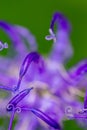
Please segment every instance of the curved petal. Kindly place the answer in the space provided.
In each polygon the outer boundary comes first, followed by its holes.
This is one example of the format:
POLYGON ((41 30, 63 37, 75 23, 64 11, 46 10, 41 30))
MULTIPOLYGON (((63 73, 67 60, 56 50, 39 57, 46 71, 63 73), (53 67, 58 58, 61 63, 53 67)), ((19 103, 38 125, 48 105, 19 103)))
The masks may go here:
POLYGON ((0 28, 2 28, 8 35, 12 41, 12 42, 14 45, 18 53, 20 53, 22 56, 24 52, 26 52, 27 49, 21 39, 18 33, 14 27, 14 25, 12 25, 4 21, 0 21, 0 28))
POLYGON ((68 31, 68 32, 71 31, 71 26, 69 22, 62 13, 58 12, 55 12, 57 13, 53 13, 55 14, 53 15, 50 27, 50 30, 51 28, 53 32, 54 30, 54 26, 56 22, 58 27, 60 29, 62 29, 68 31))
POLYGON ((32 52, 28 54, 27 55, 24 60, 20 68, 19 74, 19 78, 16 89, 14 90, 18 90, 20 86, 22 79, 26 73, 31 63, 33 62, 37 64, 39 64, 37 65, 41 68, 39 68, 40 70, 43 69, 43 60, 42 60, 40 55, 36 52, 32 52), (41 63, 41 64, 40 65, 40 63, 41 63))
POLYGON ((70 43, 69 37, 69 33, 71 30, 71 26, 67 19, 61 14, 62 13, 57 12, 55 13, 54 13, 50 27, 49 31, 50 33, 50 35, 49 37, 47 35, 46 39, 48 40, 52 39, 54 40, 54 42, 50 56, 51 59, 56 61, 61 62, 63 63, 71 57, 73 53, 72 47, 70 43), (57 31, 56 35, 54 31, 54 26, 56 22, 58 26, 57 31), (50 39, 49 38, 50 37, 50 39))
POLYGON ((35 37, 31 34, 32 33, 28 31, 30 30, 28 30, 24 27, 17 25, 14 27, 15 29, 21 37, 23 37, 27 42, 31 51, 36 51, 37 50, 37 46, 35 37))
POLYGON ((53 119, 41 111, 37 109, 31 109, 31 112, 35 114, 35 115, 44 121, 49 125, 56 129, 61 130, 60 125, 53 119))
POLYGON ((53 119, 47 115, 43 112, 38 109, 30 108, 32 109, 28 108, 21 108, 21 109, 26 111, 30 111, 42 120, 46 123, 52 127, 56 129, 61 130, 61 128, 59 124, 53 119))

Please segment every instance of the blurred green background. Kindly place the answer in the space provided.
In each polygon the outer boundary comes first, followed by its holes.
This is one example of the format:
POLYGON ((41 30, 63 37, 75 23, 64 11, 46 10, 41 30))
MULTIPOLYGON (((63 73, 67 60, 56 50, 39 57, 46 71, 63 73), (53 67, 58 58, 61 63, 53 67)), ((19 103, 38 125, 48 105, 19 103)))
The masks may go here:
MULTIPOLYGON (((30 0, 32 1, 26 0, 0 0, 0 18, 1 20, 5 20, 9 22, 14 24, 18 24, 26 27, 34 34, 37 40, 37 42, 39 46, 39 52, 45 55, 48 53, 51 47, 52 43, 47 42, 44 37, 48 34, 49 24, 50 26, 50 21, 52 17, 52 15, 55 11, 59 11, 63 13, 64 15, 68 17, 72 24, 72 31, 71 38, 72 44, 74 51, 74 55, 68 64, 69 67, 80 61, 81 59, 85 59, 87 56, 87 0, 46 0, 30 0)), ((73 121, 68 121, 64 123, 64 130, 80 130, 83 128, 81 128, 73 121)), ((5 41, 6 37, 3 35, 1 31, 0 32, 0 39, 1 41, 5 41)), ((0 125, 4 123, 3 122, 1 123, 0 121, 0 125)))

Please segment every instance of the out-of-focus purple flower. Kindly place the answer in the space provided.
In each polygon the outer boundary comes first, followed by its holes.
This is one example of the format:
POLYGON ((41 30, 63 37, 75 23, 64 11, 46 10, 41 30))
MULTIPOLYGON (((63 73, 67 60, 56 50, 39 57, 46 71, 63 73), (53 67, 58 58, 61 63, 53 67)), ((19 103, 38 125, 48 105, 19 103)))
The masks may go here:
POLYGON ((37 46, 35 38, 32 35, 26 28, 17 25, 13 25, 3 21, 0 21, 0 27, 7 33, 11 40, 14 46, 14 50, 17 52, 13 60, 13 57, 0 57, 0 86, 1 90, 8 91, 9 93, 9 97, 8 95, 6 99, 1 98, 2 102, 6 103, 6 111, 10 113, 11 113, 10 123, 9 126, 8 130, 12 130, 12 123, 15 117, 14 115, 17 114, 17 118, 18 120, 16 125, 14 129, 17 130, 37 130, 38 128, 42 130, 55 129, 61 130, 62 125, 62 121, 66 119, 65 113, 68 117, 72 119, 82 118, 86 118, 87 100, 87 94, 86 94, 84 102, 84 108, 82 103, 78 100, 78 97, 84 97, 84 93, 81 91, 87 83, 86 79, 85 74, 87 71, 87 64, 86 60, 83 61, 71 68, 67 70, 66 70, 64 66, 69 59, 70 59, 73 54, 72 46, 71 46, 70 42, 69 37, 71 30, 71 26, 68 20, 61 13, 57 12, 53 15, 49 30, 50 35, 45 36, 46 40, 53 40, 53 44, 51 52, 49 53, 47 58, 42 57, 37 51, 37 46), (67 106, 70 106, 75 113, 70 112, 69 108, 67 114, 67 106), (28 50, 25 43, 27 41, 30 46, 30 50, 28 52, 28 50), (57 24, 57 29, 55 33, 54 28, 55 24, 57 24), (33 92, 29 93, 33 86, 33 88, 33 92), (80 110, 83 106, 83 109, 80 113, 80 110), (39 118, 42 120, 37 120, 39 118), (66 109, 66 114, 65 112, 66 109))

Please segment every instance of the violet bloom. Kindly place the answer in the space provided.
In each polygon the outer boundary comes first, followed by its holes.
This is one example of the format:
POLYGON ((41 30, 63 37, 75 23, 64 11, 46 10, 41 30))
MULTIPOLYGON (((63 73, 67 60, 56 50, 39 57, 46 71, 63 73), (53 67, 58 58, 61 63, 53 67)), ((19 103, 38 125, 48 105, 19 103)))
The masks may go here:
MULTIPOLYGON (((9 94, 8 98, 4 99, 1 97, 2 103, 1 101, 1 105, 3 106, 2 102, 3 102, 5 103, 6 107, 6 111, 11 114, 11 116, 8 130, 12 130, 12 124, 15 118, 15 114, 17 114, 17 122, 14 129, 17 130, 37 130, 38 128, 42 130, 55 129, 61 130, 63 126, 62 121, 66 119, 65 112, 67 106, 71 106, 73 110, 73 111, 78 112, 83 106, 83 105, 78 99, 78 97, 83 97, 84 93, 81 91, 87 83, 85 79, 85 74, 87 70, 87 64, 86 60, 83 61, 68 70, 66 70, 64 66, 69 59, 70 59, 73 54, 72 46, 71 46, 69 37, 71 30, 71 26, 69 22, 61 13, 57 12, 53 15, 53 16, 49 31, 51 35, 45 36, 46 40, 53 40, 53 46, 51 52, 49 53, 47 58, 45 58, 38 53, 37 50, 37 45, 35 39, 29 31, 25 28, 20 26, 16 26, 3 21, 0 21, 0 27, 7 33, 11 40, 13 44, 15 52, 17 52, 12 56, 14 57, 0 57, 0 88, 8 92, 9 94), (29 51, 27 47, 26 48, 25 42, 26 40, 28 44, 30 49, 29 51), (57 24, 57 30, 58 31, 54 32, 54 25, 57 24), (30 90, 33 88, 31 87, 35 88, 30 92, 30 90)), ((68 117, 75 119, 78 113, 69 113, 68 117)), ((87 107, 86 109, 87 103, 86 105, 87 98, 85 98, 84 108, 86 112, 87 107)), ((4 115, 3 113, 2 116, 4 115)), ((78 118, 80 117, 79 115, 78 118)))

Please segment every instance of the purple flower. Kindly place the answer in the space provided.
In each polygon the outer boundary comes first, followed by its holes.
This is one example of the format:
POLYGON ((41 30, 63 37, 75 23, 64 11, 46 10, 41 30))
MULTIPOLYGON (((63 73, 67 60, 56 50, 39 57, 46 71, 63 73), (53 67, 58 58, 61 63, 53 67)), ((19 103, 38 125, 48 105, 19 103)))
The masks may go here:
POLYGON ((42 55, 37 52, 37 45, 35 39, 29 31, 25 28, 17 25, 13 25, 8 23, 4 21, 0 21, 0 27, 7 33, 11 40, 13 44, 15 52, 16 52, 13 57, 0 57, 0 86, 1 90, 7 91, 10 93, 9 94, 5 100, 1 96, 1 101, 5 103, 7 107, 5 108, 7 112, 12 114, 11 115, 10 122, 8 130, 12 130, 12 124, 15 117, 15 114, 17 114, 17 118, 18 120, 14 129, 17 130, 22 130, 20 129, 27 130, 37 130, 39 127, 41 130, 56 129, 61 130, 62 125, 62 121, 66 119, 65 114, 71 119, 86 118, 87 108, 87 94, 86 94, 84 102, 84 108, 82 103, 78 100, 78 97, 84 97, 84 92, 82 92, 82 90, 87 84, 87 82, 85 74, 87 71, 87 61, 85 60, 84 60, 70 69, 66 70, 64 66, 69 59, 70 59, 73 54, 72 46, 71 46, 69 37, 71 30, 71 26, 68 20, 61 13, 57 12, 53 15, 49 30, 50 35, 46 36, 46 40, 53 40, 53 46, 51 52, 49 53, 47 58, 40 56, 42 55), (31 50, 28 50, 23 39, 28 42, 29 48, 31 50), (68 109, 68 113, 66 107, 69 106, 71 107, 74 112, 70 111, 71 109, 68 109), (55 24, 57 24, 57 30, 55 33, 54 28, 55 24), (34 88, 32 92, 30 93, 32 87, 34 88), (36 116, 37 117, 41 119, 42 120, 37 120, 36 116), (83 106, 83 109, 80 113, 80 110, 83 106), (66 109, 66 113, 65 112, 66 109))

